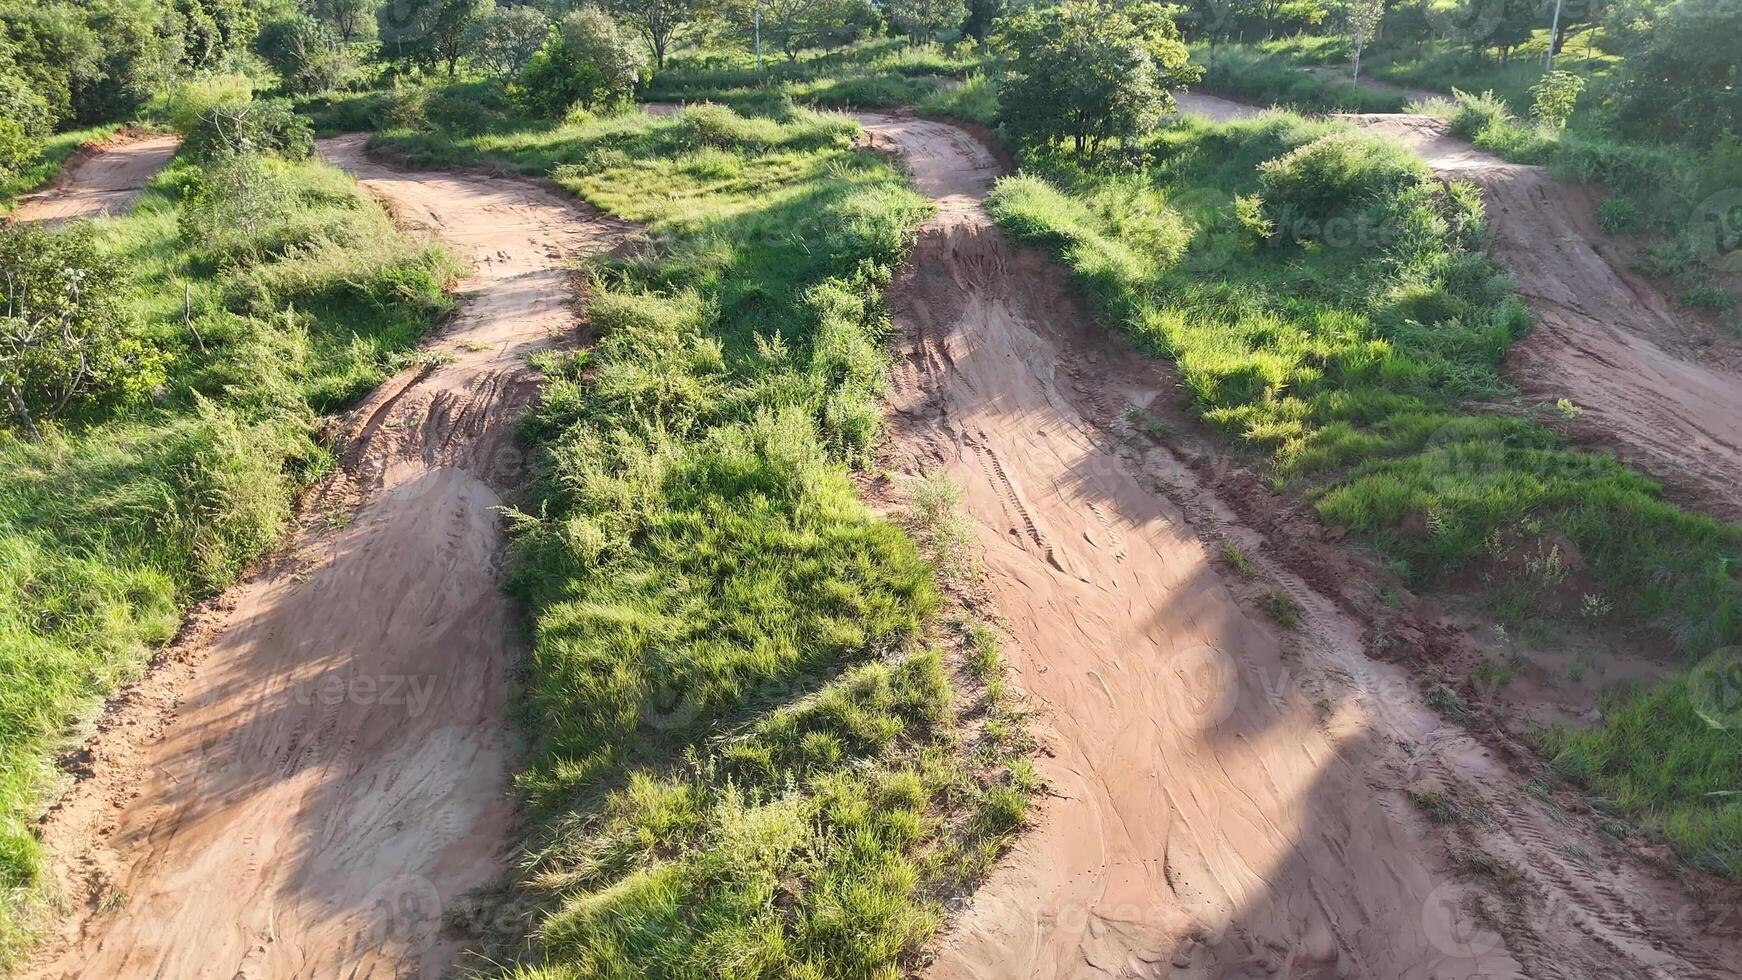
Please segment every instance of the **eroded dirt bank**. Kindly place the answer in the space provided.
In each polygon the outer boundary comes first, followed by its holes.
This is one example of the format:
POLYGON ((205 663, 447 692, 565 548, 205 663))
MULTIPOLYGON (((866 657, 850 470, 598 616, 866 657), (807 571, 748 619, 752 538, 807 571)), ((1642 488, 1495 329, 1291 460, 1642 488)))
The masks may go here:
POLYGON ((1177 398, 1167 366, 1132 353, 1079 307, 1058 268, 1039 253, 1014 248, 979 207, 997 170, 989 151, 947 124, 883 115, 863 115, 873 140, 899 152, 940 208, 888 295, 902 339, 891 406, 891 468, 911 474, 942 470, 958 485, 985 562, 985 600, 1008 629, 1007 654, 1035 705, 1051 796, 1028 834, 939 944, 933 977, 1376 977, 1720 977, 1736 959, 1737 939, 1713 929, 1706 898, 1641 868, 1590 825, 1526 794, 1523 781, 1467 733, 1425 708, 1403 668, 1368 657, 1366 626, 1273 557, 1272 549, 1167 449, 1132 432, 1126 413, 1177 398), (1478 816, 1452 830, 1431 823, 1409 794, 1435 794, 1478 816), (1299 627, 1284 631, 1258 610, 1273 581, 1301 608, 1299 627), (1239 542, 1259 572, 1247 581, 1212 562, 1210 548, 1223 539, 1239 542))
POLYGON ((506 695, 512 658, 510 610, 497 585, 503 542, 495 507, 521 470, 511 424, 536 390, 524 356, 572 329, 574 292, 564 260, 609 248, 623 231, 567 198, 524 180, 405 172, 364 157, 359 136, 322 142, 320 152, 393 204, 403 222, 424 226, 473 264, 457 315, 431 344, 444 357, 390 379, 349 417, 341 473, 312 494, 290 547, 251 581, 226 594, 159 668, 111 709, 87 751, 90 772, 49 816, 44 831, 60 876, 79 906, 33 967, 33 977, 194 978, 437 977, 458 952, 440 917, 457 897, 499 874, 512 828, 506 695))
POLYGON ((19 198, 17 207, 9 216, 12 221, 58 224, 75 219, 124 212, 138 199, 148 181, 167 165, 180 142, 175 136, 151 136, 140 138, 119 138, 88 152, 80 151, 46 189, 19 198))
MULTIPOLYGON (((1372 114, 1342 116, 1369 132, 1401 139, 1441 175, 1472 181, 1484 192, 1495 257, 1514 273, 1520 294, 1540 322, 1536 330, 1512 347, 1503 366, 1506 377, 1533 401, 1571 400, 1579 413, 1566 424, 1579 442, 1608 450, 1662 483, 1684 503, 1726 519, 1742 519, 1742 377, 1742 351, 1732 339, 1676 309, 1652 282, 1635 272, 1625 252, 1595 225, 1596 188, 1554 181, 1543 167, 1508 163, 1449 135, 1444 120, 1422 115, 1372 114)), ((1195 93, 1181 99, 1181 110, 1221 120, 1255 113, 1254 107, 1195 93)))

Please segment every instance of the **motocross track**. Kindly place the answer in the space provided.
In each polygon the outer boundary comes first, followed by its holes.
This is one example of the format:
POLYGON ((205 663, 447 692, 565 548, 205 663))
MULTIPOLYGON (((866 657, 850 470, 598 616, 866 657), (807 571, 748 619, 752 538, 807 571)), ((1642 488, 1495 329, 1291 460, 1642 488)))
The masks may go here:
MULTIPOLYGON (((1443 119, 1407 113, 1340 116, 1370 133, 1399 139, 1414 149, 1441 176, 1471 181, 1483 191, 1495 258, 1515 274, 1519 294, 1539 320, 1537 328, 1511 348, 1503 367, 1504 375, 1534 402, 1569 398, 1581 412, 1568 427, 1577 442, 1611 452, 1664 485, 1678 501, 1728 520, 1742 519, 1742 377, 1742 349, 1717 330, 1677 311, 1655 285, 1634 271, 1622 249, 1596 226, 1597 188, 1554 181, 1543 167, 1508 163, 1450 136, 1443 119)), ((1236 102, 1195 94, 1179 98, 1182 111, 1222 120, 1260 111, 1236 102)))
POLYGON ((886 296, 899 329, 888 467, 905 475, 941 471, 963 489, 962 507, 985 554, 981 601, 1007 632, 1006 654, 1034 706, 1050 795, 1020 843, 938 943, 932 977, 1420 978, 1675 978, 1727 976, 1742 948, 1733 926, 1712 921, 1713 900, 1644 867, 1589 822, 1527 794, 1523 779, 1471 735, 1425 708, 1403 667, 1369 656, 1369 629, 1327 578, 1278 559, 1293 542, 1265 539, 1185 456, 1131 430, 1130 408, 1166 413, 1178 394, 1168 366, 1132 352, 1077 303, 1061 270, 1041 253, 1014 247, 979 206, 999 169, 990 151, 953 125, 895 115, 861 114, 873 146, 896 151, 940 208, 886 296), (1281 631, 1258 608, 1270 581, 1286 591, 1302 611, 1297 628, 1281 631), (1474 818, 1434 827, 1407 794, 1435 793, 1474 818), (1257 573, 1248 581, 1211 562, 1210 547, 1236 540, 1257 573))
POLYGON ((512 830, 510 734, 505 713, 513 646, 510 605, 497 587, 503 540, 495 507, 522 470, 510 429, 537 387, 524 357, 573 329, 575 294, 565 260, 606 250, 622 238, 625 228, 532 181, 405 171, 365 157, 361 135, 323 141, 319 151, 390 203, 402 223, 424 227, 472 263, 457 314, 431 343, 444 357, 392 377, 347 418, 340 472, 306 500, 300 527, 278 559, 212 605, 144 681, 112 705, 82 756, 87 773, 48 817, 43 830, 61 881, 81 903, 29 973, 36 977, 223 978, 437 977, 458 954, 457 939, 442 934, 442 910, 503 870, 512 830))
POLYGON ((124 212, 140 197, 146 184, 167 165, 180 142, 175 136, 151 136, 139 138, 120 138, 87 150, 82 148, 46 189, 19 198, 17 207, 9 216, 10 220, 27 223, 40 222, 58 224, 77 219, 124 212))

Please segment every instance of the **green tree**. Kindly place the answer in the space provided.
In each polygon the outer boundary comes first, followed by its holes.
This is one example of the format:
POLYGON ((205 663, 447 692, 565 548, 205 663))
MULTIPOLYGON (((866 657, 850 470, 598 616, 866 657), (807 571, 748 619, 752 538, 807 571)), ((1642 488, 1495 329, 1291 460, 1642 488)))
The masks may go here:
POLYGON ((789 62, 796 61, 799 53, 806 48, 830 47, 849 42, 874 30, 878 22, 878 13, 868 0, 740 0, 730 13, 730 18, 747 38, 752 31, 756 12, 760 8, 760 29, 763 43, 780 50, 789 62))
POLYGON ((1198 79, 1202 70, 1188 63, 1187 50, 1165 8, 1147 5, 1122 8, 1093 0, 1069 0, 1059 6, 1025 11, 1004 21, 995 41, 1003 66, 1000 96, 1002 126, 1022 145, 1045 147, 1067 138, 1077 153, 1096 154, 1108 140, 1131 140, 1156 124, 1174 106, 1171 91, 1198 79))
POLYGON ((348 44, 370 33, 376 25, 375 13, 380 4, 379 0, 315 0, 313 13, 335 30, 343 42, 348 44))
POLYGON ((1742 42, 1742 0, 1682 0, 1658 14, 1655 25, 1641 36, 1638 47, 1626 56, 1618 105, 1624 127, 1640 135, 1710 145, 1725 135, 1742 136, 1742 42))
POLYGON ((1350 38, 1352 53, 1352 79, 1358 82, 1362 53, 1374 37, 1385 15, 1385 0, 1347 0, 1343 10, 1343 14, 1350 38))
POLYGON ((472 62, 487 73, 500 78, 512 77, 519 74, 543 46, 550 36, 550 21, 538 8, 525 5, 495 7, 471 24, 465 48, 472 62))
POLYGON ((968 15, 963 27, 964 32, 978 41, 984 42, 989 38, 994 22, 1005 14, 1008 7, 1007 0, 967 0, 968 15))
POLYGON ((691 29, 706 11, 705 0, 610 0, 609 10, 623 21, 633 26, 642 34, 652 51, 656 68, 663 69, 670 46, 691 29))
POLYGON ((35 159, 41 147, 41 140, 52 131, 54 120, 53 112, 47 102, 19 72, 13 60, 11 44, 0 36, 0 180, 7 180, 35 159))
POLYGON ((456 76, 458 63, 465 50, 465 43, 472 23, 489 13, 492 7, 491 0, 437 0, 435 14, 431 24, 430 43, 435 56, 444 64, 446 73, 450 77, 456 76))
POLYGON ((888 0, 886 7, 891 23, 906 34, 916 43, 931 40, 939 31, 952 30, 961 25, 968 15, 968 10, 963 0, 888 0))
POLYGON ((76 108, 84 105, 88 92, 102 79, 102 48, 98 37, 75 7, 42 5, 0 7, 0 38, 10 46, 14 71, 47 106, 55 123, 79 117, 76 108))
POLYGON ((576 104, 589 109, 626 104, 632 99, 635 86, 646 77, 647 57, 641 40, 602 10, 586 7, 567 14, 548 42, 528 63, 516 88, 516 95, 525 106, 552 116, 560 115, 576 104))
POLYGON ((340 83, 353 66, 338 34, 324 22, 306 15, 297 14, 277 19, 263 26, 255 42, 256 52, 280 75, 286 92, 309 93, 330 88, 340 83))

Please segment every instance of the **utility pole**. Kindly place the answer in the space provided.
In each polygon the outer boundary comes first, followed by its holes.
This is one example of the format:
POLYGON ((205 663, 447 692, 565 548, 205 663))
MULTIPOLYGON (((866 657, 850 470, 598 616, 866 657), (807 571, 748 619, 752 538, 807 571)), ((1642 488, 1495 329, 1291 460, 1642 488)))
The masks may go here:
POLYGON ((1556 0, 1548 47, 1545 71, 1552 71, 1556 45, 1558 37, 1558 29, 1564 0, 1556 0))
POLYGON ((760 73, 763 67, 761 39, 760 38, 760 16, 761 4, 759 1, 754 8, 755 53, 758 73, 760 73))

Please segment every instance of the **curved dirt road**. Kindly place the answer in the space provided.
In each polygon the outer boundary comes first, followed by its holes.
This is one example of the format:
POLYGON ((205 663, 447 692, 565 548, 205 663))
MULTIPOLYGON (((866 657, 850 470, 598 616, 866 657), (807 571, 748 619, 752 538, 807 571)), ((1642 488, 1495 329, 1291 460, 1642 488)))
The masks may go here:
MULTIPOLYGON (((1610 451, 1660 482, 1685 504, 1729 520, 1742 519, 1742 369, 1742 347, 1675 308, 1596 225, 1597 188, 1554 181, 1543 167, 1507 163, 1449 135, 1444 120, 1409 113, 1341 116, 1371 133, 1398 138, 1417 151, 1438 174, 1474 182, 1484 192, 1495 257, 1514 273, 1520 295, 1538 318, 1538 328, 1511 348, 1502 370, 1533 401, 1571 400, 1581 411, 1570 430, 1578 442, 1610 451)), ((1180 97, 1181 110, 1219 120, 1254 114, 1257 108, 1211 96, 1192 94, 1180 97)))
POLYGON ((14 221, 57 224, 76 219, 124 212, 139 198, 149 180, 166 166, 180 143, 174 135, 113 140, 88 153, 81 151, 45 189, 19 198, 18 205, 8 217, 14 221))
POLYGON ((442 909, 500 872, 511 835, 510 740, 504 709, 512 655, 510 609, 497 584, 502 542, 495 507, 520 470, 510 428, 536 388, 524 356, 571 329, 574 295, 565 259, 608 249, 623 232, 574 201, 528 181, 406 172, 364 158, 360 136, 322 142, 320 152, 392 203, 402 221, 426 226, 473 264, 458 315, 432 343, 452 360, 393 377, 350 416, 341 473, 312 495, 291 546, 256 578, 228 592, 159 667, 111 709, 89 747, 94 775, 75 786, 48 820, 44 833, 64 884, 82 901, 61 935, 51 940, 30 976, 95 978, 298 978, 439 976, 458 949, 442 932, 442 909))
POLYGON ((1168 450, 1132 433, 1127 412, 1173 401, 1175 380, 1163 363, 1133 354, 1079 307, 1056 265, 1035 251, 1015 249, 978 206, 998 169, 988 151, 959 130, 938 122, 871 114, 859 117, 874 141, 902 154, 940 210, 887 294, 902 340, 891 407, 891 468, 911 474, 941 470, 963 489, 963 507, 985 552, 985 601, 1007 627, 1010 661, 1036 705, 1051 795, 1037 822, 941 942, 930 974, 940 978, 1077 977, 1284 978, 1719 977, 1736 961, 1737 937, 1714 937, 1679 886, 1644 871, 1593 827, 1539 802, 1471 736, 1426 709, 1403 669, 1367 657, 1363 626, 1295 574, 1168 450), (1259 573, 1253 581, 1223 573, 1200 538, 1239 541, 1259 573), (1270 579, 1301 607, 1300 627, 1281 631, 1259 609, 1270 579), (1408 794, 1437 794, 1480 818, 1436 828, 1408 794), (1487 879, 1459 873, 1472 865, 1501 871, 1487 879))

